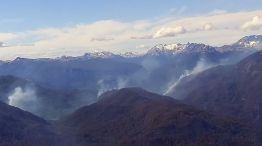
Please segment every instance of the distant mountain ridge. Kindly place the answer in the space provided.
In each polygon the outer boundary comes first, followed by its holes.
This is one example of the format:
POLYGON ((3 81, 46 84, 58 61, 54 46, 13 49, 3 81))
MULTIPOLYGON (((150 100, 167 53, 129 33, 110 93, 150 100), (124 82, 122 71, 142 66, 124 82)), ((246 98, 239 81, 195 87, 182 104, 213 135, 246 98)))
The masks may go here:
POLYGON ((172 55, 184 53, 191 53, 195 52, 204 53, 212 52, 216 51, 221 52, 243 51, 249 51, 253 49, 255 50, 260 49, 262 49, 262 35, 250 35, 252 36, 247 36, 242 38, 238 41, 237 42, 232 44, 233 45, 227 45, 220 47, 215 47, 203 44, 194 43, 180 44, 181 43, 175 44, 161 44, 157 45, 151 49, 145 54, 149 55, 164 55, 164 54, 168 55, 172 55))
POLYGON ((261 49, 262 45, 262 35, 251 35, 253 36, 248 36, 244 37, 237 42, 238 43, 232 44, 234 45, 245 48, 254 48, 261 49))
POLYGON ((255 50, 261 50, 262 46, 262 35, 252 35, 250 36, 246 36, 242 38, 238 41, 237 42, 232 44, 233 45, 227 45, 220 47, 220 51, 249 51, 252 49, 255 50))
MULTIPOLYGON (((181 53, 191 53, 196 52, 203 53, 217 51, 221 52, 240 51, 248 51, 245 49, 253 49, 257 50, 262 48, 262 35, 249 35, 251 36, 246 36, 237 41, 237 42, 230 45, 226 45, 219 47, 207 45, 200 43, 191 43, 183 44, 179 43, 169 44, 159 44, 155 46, 150 49, 145 53, 139 53, 129 52, 117 54, 110 52, 105 51, 99 52, 86 53, 82 56, 78 56, 74 57, 70 56, 64 56, 52 59, 50 58, 42 58, 42 60, 61 60, 82 59, 86 59, 86 60, 98 58, 106 59, 111 58, 120 58, 118 57, 127 58, 140 57, 146 55, 161 55, 159 54, 173 55, 181 53)), ((24 59, 19 57, 18 57, 17 59, 24 59)))
MULTIPOLYGON (((30 111, 49 119, 57 118, 57 115, 62 115, 75 109, 82 105, 88 105, 96 101, 98 96, 107 91, 114 89, 119 89, 127 87, 140 87, 146 90, 160 94, 164 93, 181 78, 184 74, 196 70, 201 71, 205 70, 205 66, 212 66, 236 63, 258 49, 242 48, 243 49, 235 48, 233 44, 229 49, 231 51, 221 51, 217 48, 203 44, 189 43, 186 44, 157 45, 145 54, 136 55, 129 53, 121 55, 117 55, 109 52, 88 53, 82 56, 74 57, 64 57, 52 59, 51 58, 29 59, 19 57, 12 61, 6 62, 0 62, 0 76, 11 76, 34 83, 37 87, 35 93, 44 101, 41 105, 40 112, 30 111), (54 114, 51 116, 45 116, 52 112, 54 114), (58 106, 59 110, 56 109, 58 106)), ((261 40, 260 36, 250 36, 243 39, 239 42, 251 42, 261 40)), ((2 90, 0 99, 5 102, 8 96, 2 93, 7 90, 2 90)), ((11 94, 15 91, 19 91, 25 88, 16 88, 6 93, 11 94)), ((0 84, 7 85, 3 80, 0 84)))
MULTIPOLYGON (((23 58, 19 57, 12 61, 4 62, 0 62, 0 75, 11 75, 31 80, 40 84, 46 87, 57 88, 57 89, 62 88, 91 89, 95 92, 101 92, 98 90, 107 90, 103 88, 115 88, 136 86, 145 88, 145 89, 159 93, 163 93, 172 81, 176 80, 186 71, 191 70, 196 66, 199 61, 204 60, 209 64, 225 64, 237 62, 257 49, 243 48, 241 49, 237 48, 233 45, 226 47, 225 51, 220 51, 224 49, 203 44, 189 43, 186 44, 157 45, 144 54, 137 55, 133 53, 115 54, 108 52, 87 53, 82 56, 74 57, 66 56, 53 59, 49 58, 31 59, 23 58), (161 88, 154 86, 157 82, 161 88)), ((262 37, 256 36, 248 36, 240 42, 249 41, 258 41, 262 37)))
POLYGON ((185 53, 195 53, 193 52, 204 53, 212 52, 216 51, 215 47, 213 47, 203 44, 192 43, 189 43, 185 44, 168 44, 170 45, 165 44, 163 45, 161 44, 154 47, 147 52, 146 55, 173 55, 185 53))

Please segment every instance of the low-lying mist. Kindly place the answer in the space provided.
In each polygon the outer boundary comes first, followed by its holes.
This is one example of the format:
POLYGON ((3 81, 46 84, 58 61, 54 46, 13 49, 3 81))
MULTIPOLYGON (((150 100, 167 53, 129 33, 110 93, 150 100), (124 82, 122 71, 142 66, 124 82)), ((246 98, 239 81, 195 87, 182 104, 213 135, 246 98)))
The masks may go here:
POLYGON ((127 76, 114 76, 101 78, 97 83, 97 88, 98 92, 97 97, 98 97, 105 92, 115 89, 119 89, 129 87, 141 87, 146 89, 150 89, 146 84, 150 79, 152 73, 160 67, 160 63, 157 59, 153 58, 144 58, 139 64, 142 68, 139 70, 127 76))
MULTIPOLYGON (((120 59, 116 58, 109 61, 105 59, 82 61, 77 60, 64 62, 58 61, 54 63, 51 61, 38 62, 36 61, 28 60, 18 73, 18 71, 12 76, 17 76, 21 79, 15 77, 13 83, 10 82, 6 91, 2 90, 1 92, 0 100, 14 106, 33 113, 47 119, 56 119, 69 113, 74 111, 83 106, 89 105, 97 101, 99 96, 103 93, 111 90, 132 87, 139 87, 151 92, 167 95, 174 88, 180 83, 181 79, 187 76, 198 73, 215 66, 233 63, 239 58, 234 54, 229 57, 227 55, 223 56, 215 54, 205 54, 193 53, 191 54, 183 54, 164 56, 144 56, 140 58, 130 58, 120 59), (45 70, 51 70, 48 75, 42 74, 44 72, 33 72, 39 70, 38 67, 43 70, 38 63, 40 62, 45 65, 45 70), (58 85, 57 83, 61 84, 60 89, 50 85, 58 85), (36 80, 40 78, 47 82, 40 82, 43 80, 36 80), (57 69, 57 67, 61 67, 63 69, 57 69), (34 78, 30 78, 32 73, 34 78), (16 82, 20 84, 12 84, 16 82)), ((10 67, 10 69, 20 67, 19 63, 10 64, 9 62, 4 68, 10 67)), ((9 84, 3 79, 2 84, 9 84)), ((12 70, 4 72, 9 74, 12 70)))
POLYGON ((10 105, 32 113, 41 117, 52 120, 57 119, 65 115, 70 113, 83 106, 88 105, 95 102, 96 98, 95 94, 88 90, 74 90, 70 91, 60 90, 54 90, 42 88, 41 87, 31 84, 29 85, 20 86, 12 87, 12 88, 5 98, 1 99, 4 103, 5 102, 10 105))
POLYGON ((232 55, 229 57, 213 58, 209 56, 200 56, 202 55, 196 56, 178 56, 178 60, 177 58, 168 59, 159 57, 155 57, 143 58, 138 64, 143 68, 127 76, 108 76, 105 78, 101 78, 97 83, 97 88, 98 92, 97 97, 98 97, 103 93, 114 89, 118 89, 130 87, 140 87, 152 92, 160 94, 167 95, 183 78, 191 75, 199 73, 213 67, 220 65, 225 65, 235 63, 246 54, 236 55, 236 56, 232 55))

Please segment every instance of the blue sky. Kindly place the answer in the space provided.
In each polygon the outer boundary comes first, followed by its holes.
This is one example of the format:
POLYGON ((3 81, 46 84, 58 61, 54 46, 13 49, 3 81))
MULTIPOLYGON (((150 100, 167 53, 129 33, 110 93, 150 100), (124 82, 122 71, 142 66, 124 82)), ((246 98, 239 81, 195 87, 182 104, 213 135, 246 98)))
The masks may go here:
POLYGON ((262 0, 2 0, 0 12, 0 58, 7 60, 17 57, 27 57, 31 58, 46 57, 56 57, 64 55, 74 56, 84 54, 85 52, 104 51, 108 51, 116 53, 131 52, 136 52, 141 53, 145 52, 156 44, 185 43, 189 42, 202 43, 218 46, 233 43, 245 35, 262 34, 262 0))
POLYGON ((144 19, 152 19, 169 15, 177 15, 181 16, 196 15, 200 15, 215 10, 224 10, 232 12, 235 11, 244 11, 261 9, 262 5, 262 0, 6 0, 1 2, 0 30, 4 32, 17 31, 21 31, 45 27, 59 27, 67 25, 72 25, 80 23, 88 23, 100 20, 113 19, 113 20, 130 21, 144 19))

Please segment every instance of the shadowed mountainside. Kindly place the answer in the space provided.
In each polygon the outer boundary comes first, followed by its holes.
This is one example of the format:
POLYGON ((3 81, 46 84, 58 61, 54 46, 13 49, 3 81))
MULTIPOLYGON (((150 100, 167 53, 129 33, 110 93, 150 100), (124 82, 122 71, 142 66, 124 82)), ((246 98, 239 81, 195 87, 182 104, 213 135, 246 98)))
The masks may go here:
POLYGON ((235 65, 225 66, 219 66, 208 70, 193 76, 189 76, 181 80, 181 82, 175 87, 170 95, 175 98, 183 100, 185 103, 190 104, 202 109, 229 116, 233 117, 250 122, 251 122, 253 126, 260 131, 262 131, 261 123, 262 121, 262 89, 261 91, 262 83, 262 52, 260 51, 248 57, 235 65))
POLYGON ((0 145, 3 146, 56 146, 62 144, 61 139, 53 132, 51 127, 52 127, 48 122, 27 112, 23 111, 19 109, 5 104, 0 102, 0 145))
POLYGON ((202 146, 219 145, 228 146, 237 145, 239 146, 254 145, 254 139, 250 128, 232 119, 221 118, 203 111, 198 110, 180 103, 172 98, 151 93, 139 88, 125 88, 127 89, 115 90, 106 93, 101 96, 101 100, 94 104, 81 108, 74 113, 64 118, 57 123, 59 126, 60 132, 64 134, 65 137, 71 138, 71 142, 74 141, 79 146, 83 146, 87 145, 94 146, 116 146, 120 145, 133 146, 157 146, 161 145, 170 146, 202 146))

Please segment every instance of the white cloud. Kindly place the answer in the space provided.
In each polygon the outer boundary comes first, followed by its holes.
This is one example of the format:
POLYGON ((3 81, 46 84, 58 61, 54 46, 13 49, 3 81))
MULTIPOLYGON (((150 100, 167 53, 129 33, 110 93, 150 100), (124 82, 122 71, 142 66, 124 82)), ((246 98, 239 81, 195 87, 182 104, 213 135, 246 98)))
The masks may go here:
POLYGON ((154 37, 151 35, 144 35, 142 36, 132 36, 129 38, 134 39, 152 39, 154 37))
POLYGON ((208 31, 213 29, 213 25, 210 23, 208 23, 203 26, 203 30, 204 30, 208 31))
POLYGON ((151 47, 142 48, 137 46, 143 44, 147 46, 153 46, 160 43, 178 43, 197 42, 206 43, 210 45, 216 45, 229 44, 234 42, 245 35, 250 35, 254 33, 261 34, 262 32, 261 26, 262 10, 261 11, 239 12, 229 13, 229 12, 210 14, 199 16, 179 18, 175 17, 171 17, 151 20, 142 20, 130 22, 124 22, 113 20, 105 20, 87 24, 79 24, 74 26, 58 28, 45 28, 23 32, 5 33, 0 33, 0 42, 6 43, 9 47, 0 49, 0 59, 13 59, 18 56, 31 58, 46 57, 56 57, 64 55, 69 55, 73 56, 80 55, 86 52, 101 51, 110 51, 118 53, 131 52, 129 51, 142 52, 146 51, 151 47), (32 45, 20 45, 22 44, 34 44, 32 45), (249 30, 256 30, 256 32, 252 31, 246 31, 249 30), (253 20, 249 21, 251 17, 253 20))
POLYGON ((186 29, 182 26, 178 26, 176 27, 164 27, 160 29, 154 34, 153 38, 160 38, 169 37, 173 37, 179 34, 181 34, 186 33, 186 29))
POLYGON ((11 40, 12 40, 18 37, 16 34, 12 33, 0 33, 0 41, 5 42, 11 40))
POLYGON ((96 37, 98 38, 93 38, 90 40, 91 42, 98 41, 98 42, 111 41, 115 39, 111 37, 96 37))
POLYGON ((254 30, 254 31, 258 30, 262 30, 262 18, 258 16, 254 16, 251 21, 249 21, 245 22, 242 26, 242 29, 247 30, 254 30))
POLYGON ((139 49, 144 49, 150 47, 144 44, 139 44, 141 45, 137 45, 136 48, 139 49))
POLYGON ((2 42, 0 42, 0 47, 5 47, 6 45, 2 42))

